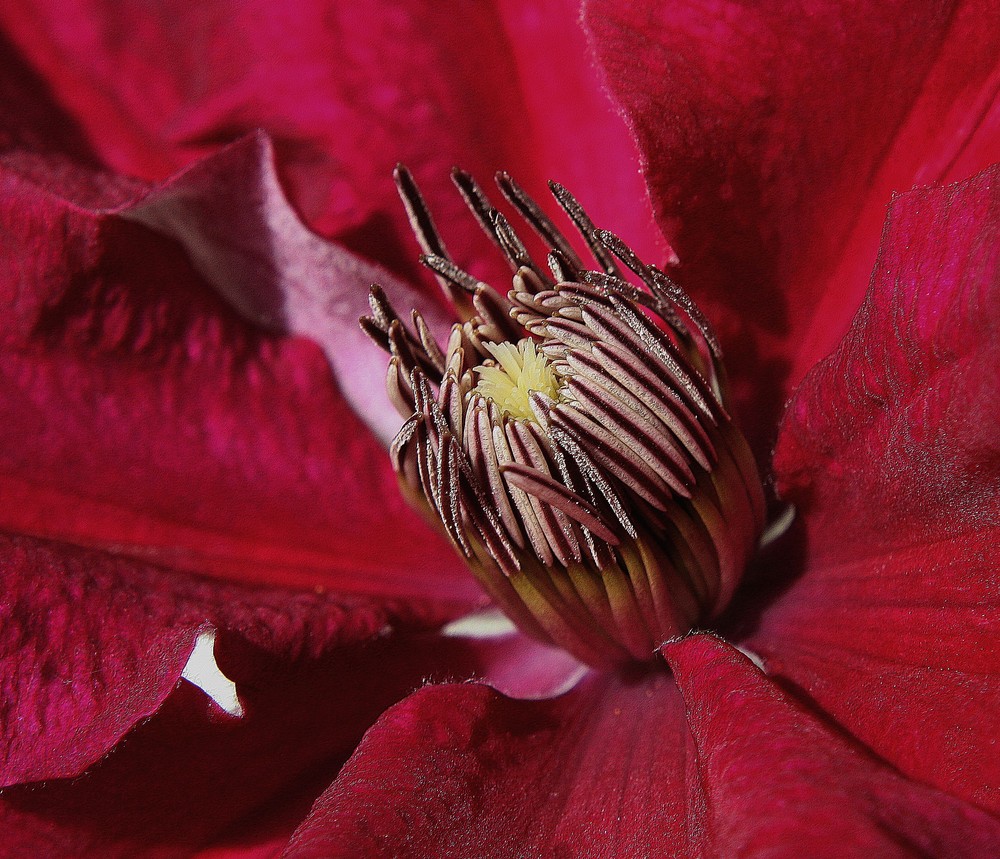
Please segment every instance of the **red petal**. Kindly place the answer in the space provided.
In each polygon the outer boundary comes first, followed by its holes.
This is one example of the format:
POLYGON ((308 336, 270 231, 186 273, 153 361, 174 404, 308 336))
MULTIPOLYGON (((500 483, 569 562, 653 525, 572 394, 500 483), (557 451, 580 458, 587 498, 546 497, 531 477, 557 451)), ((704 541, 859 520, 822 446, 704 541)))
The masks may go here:
POLYGON ((842 346, 807 377, 792 403, 782 430, 776 458, 780 490, 796 503, 806 526, 808 557, 804 573, 765 615, 752 645, 866 743, 905 772, 993 809, 1000 809, 1000 762, 991 753, 1000 698, 1000 656, 994 642, 1000 623, 1000 588, 995 551, 1000 534, 1000 389, 996 372, 1000 357, 1000 173, 998 166, 962 184, 907 193, 893 202, 870 294, 842 346))
MULTIPOLYGON (((384 452, 344 402, 319 351, 307 341, 265 331, 241 318, 196 273, 175 243, 124 217, 166 220, 180 234, 187 223, 172 205, 184 193, 196 209, 199 174, 180 178, 121 215, 81 210, 9 173, 1 176, 0 219, 8 238, 0 249, 0 288, 9 318, 0 336, 0 487, 4 495, 0 527, 92 545, 107 546, 181 568, 252 579, 464 600, 479 593, 452 552, 402 502, 384 452)), ((207 251, 192 220, 185 235, 196 261, 215 275, 225 263, 240 267, 244 279, 219 277, 221 289, 248 314, 266 286, 281 312, 302 314, 309 304, 292 290, 330 263, 329 304, 360 302, 358 279, 368 274, 351 256, 308 235, 313 256, 291 257, 306 235, 279 198, 264 196, 259 224, 277 216, 267 242, 253 248, 259 268, 248 275, 250 249, 240 244, 234 230, 254 221, 227 220, 234 232, 214 231, 215 251, 207 251)), ((317 331, 326 325, 328 352, 338 351, 331 338, 348 323, 329 314, 329 305, 315 305, 317 331)), ((252 165, 253 141, 219 156, 222 165, 252 165)), ((262 172, 226 198, 234 205, 251 203, 262 172)), ((356 398, 361 396, 357 367, 350 360, 340 365, 356 398)), ((296 315, 287 325, 307 325, 296 315)))
POLYGON ((641 855, 796 856, 889 855, 990 856, 1000 843, 1000 821, 952 797, 907 780, 831 730, 764 677, 731 647, 709 636, 696 636, 664 647, 678 680, 684 707, 666 674, 630 679, 592 675, 580 688, 557 700, 535 703, 511 701, 484 687, 467 685, 424 689, 382 716, 293 838, 285 855, 290 859, 343 856, 465 856, 489 845, 490 855, 637 856, 641 855))
POLYGON ((286 857, 467 856, 481 854, 485 846, 491 856, 560 855, 645 856, 653 844, 662 855, 685 855, 698 820, 686 820, 685 771, 692 766, 677 692, 666 673, 632 682, 593 676, 573 693, 548 702, 517 702, 476 684, 425 688, 391 710, 371 729, 332 787, 319 800, 289 846, 286 857))
POLYGON ((888 194, 921 183, 964 177, 994 161, 1000 139, 1000 8, 988 0, 943 4, 841 2, 736 4, 708 2, 627 4, 590 0, 585 13, 611 84, 637 135, 660 224, 682 258, 684 283, 731 309, 717 312, 746 423, 759 440, 767 442, 788 387, 836 344, 865 292, 888 194), (766 405, 759 398, 763 380, 771 384, 766 405))
POLYGON ((414 253, 389 174, 397 161, 407 162, 427 189, 439 221, 461 265, 481 257, 487 246, 447 178, 456 163, 486 180, 498 169, 507 169, 535 193, 553 171, 571 182, 584 178, 596 198, 605 189, 629 225, 645 226, 648 209, 621 120, 612 112, 590 64, 572 0, 548 5, 505 3, 502 11, 480 2, 460 14, 435 4, 306 0, 283 5, 279 15, 270 2, 174 2, 160 6, 91 0, 30 3, 11 0, 0 12, 11 38, 82 127, 104 162, 119 172, 158 180, 218 145, 260 127, 274 138, 291 195, 308 222, 324 233, 346 237, 371 256, 398 266, 414 253), (386 217, 395 227, 393 238, 386 229, 386 217))
POLYGON ((436 618, 423 607, 379 604, 372 601, 274 589, 254 589, 175 574, 102 553, 5 535, 0 538, 3 587, 0 603, 0 703, 3 712, 0 784, 74 776, 101 757, 136 723, 156 711, 180 678, 199 630, 210 626, 219 630, 218 657, 229 677, 243 682, 246 662, 229 654, 238 642, 287 658, 317 657, 344 643, 372 637, 391 624, 433 623, 436 618))
POLYGON ((832 729, 759 671, 732 647, 711 636, 697 635, 665 645, 662 651, 672 668, 684 700, 706 807, 704 855, 791 857, 893 856, 990 857, 1000 848, 1000 821, 984 812, 925 785, 909 781, 832 729))
POLYGON ((0 122, 0 162, 26 176, 86 204, 110 206, 124 202, 142 190, 142 183, 120 176, 115 176, 102 170, 100 161, 76 122, 55 102, 44 80, 35 73, 6 39, 0 34, 0 94, 4 107, 0 122))
POLYGON ((663 255, 663 242, 654 225, 652 208, 645 182, 637 170, 638 152, 633 137, 608 98, 603 75, 592 59, 593 52, 583 28, 579 27, 580 0, 552 0, 543 4, 527 0, 503 0, 498 4, 505 23, 533 133, 531 156, 535 164, 508 164, 503 167, 520 182, 556 180, 576 194, 597 226, 610 229, 625 239, 643 258, 658 262, 663 255))
MULTIPOLYGON (((199 691, 183 682, 158 713, 128 734, 124 740, 80 779, 56 780, 4 790, 0 806, 7 856, 186 856, 204 848, 213 857, 275 856, 378 714, 430 678, 443 679, 480 675, 500 656, 498 645, 429 636, 392 637, 360 643, 294 661, 273 658, 231 633, 218 649, 219 665, 236 680, 245 713, 240 719, 220 718, 199 691)), ((86 729, 91 711, 85 707, 78 712, 79 725, 86 729)), ((79 700, 82 683, 100 684, 79 676, 75 681, 79 700)), ((138 629, 129 629, 129 636, 136 640, 138 629)), ((64 690, 67 708, 73 696, 64 690)), ((154 625, 160 620, 153 604, 154 625)))
POLYGON ((195 268, 249 321, 271 330, 303 334, 323 345, 341 389, 356 413, 380 436, 387 447, 402 421, 384 393, 387 356, 360 330, 359 317, 371 314, 367 295, 371 284, 378 282, 407 319, 409 309, 418 309, 443 343, 447 339, 454 317, 391 274, 307 230, 290 207, 276 175, 271 142, 258 132, 198 163, 117 212, 124 218, 140 222, 174 238, 183 245, 195 268))

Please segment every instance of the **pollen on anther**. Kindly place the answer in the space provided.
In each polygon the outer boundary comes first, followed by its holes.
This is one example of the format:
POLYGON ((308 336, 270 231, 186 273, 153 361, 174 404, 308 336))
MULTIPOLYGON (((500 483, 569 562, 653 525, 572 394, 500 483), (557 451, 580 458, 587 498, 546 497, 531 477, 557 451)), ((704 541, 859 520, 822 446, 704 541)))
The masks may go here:
POLYGON ((484 347, 492 356, 496 363, 477 366, 475 371, 479 378, 475 391, 486 399, 492 399, 502 411, 517 419, 532 421, 536 420, 530 401, 530 393, 537 392, 553 400, 558 400, 560 384, 558 376, 546 357, 536 350, 535 343, 526 337, 515 345, 508 343, 483 343, 484 347))

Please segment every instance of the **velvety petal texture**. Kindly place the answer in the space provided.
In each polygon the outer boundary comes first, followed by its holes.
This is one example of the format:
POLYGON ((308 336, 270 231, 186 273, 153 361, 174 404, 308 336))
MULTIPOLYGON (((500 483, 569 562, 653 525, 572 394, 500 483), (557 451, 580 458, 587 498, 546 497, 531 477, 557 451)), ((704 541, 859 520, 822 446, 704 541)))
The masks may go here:
POLYGON ((27 62, 5 33, 0 33, 0 162, 27 178, 32 178, 45 188, 60 193, 86 205, 109 206, 124 202, 143 190, 145 184, 131 177, 113 174, 106 169, 78 123, 55 99, 43 76, 27 62))
MULTIPOLYGON (((337 345, 350 311, 361 299, 371 272, 347 253, 308 234, 269 184, 267 144, 255 137, 132 204, 112 211, 83 209, 43 190, 9 170, 0 174, 0 226, 8 237, 0 251, 0 286, 10 319, 0 337, 3 366, 0 376, 0 481, 5 497, 0 526, 37 535, 105 547, 186 569, 261 580, 429 596, 461 601, 479 593, 452 552, 401 500, 384 452, 343 397, 322 354, 313 343, 282 333, 306 316, 304 283, 325 275, 326 304, 312 306, 313 327, 331 353, 351 357, 354 340, 337 345), (204 197, 216 175, 227 177, 228 204, 245 207, 244 221, 224 219, 207 238, 203 229, 204 197), (146 224, 180 235, 190 250, 190 258, 177 243, 146 224), (241 229, 262 241, 249 247, 241 229), (210 286, 190 260, 215 279, 210 286)), ((371 362, 345 357, 334 362, 361 398, 363 384, 383 386, 371 362)))
POLYGON ((798 509, 796 531, 761 559, 771 578, 750 580, 734 604, 733 641, 696 633, 663 644, 658 665, 600 674, 497 623, 456 553, 402 502, 383 447, 401 422, 383 395, 385 364, 357 327, 371 281, 381 282, 399 311, 417 306, 439 334, 450 324, 430 279, 417 272, 414 242, 389 175, 398 160, 413 168, 456 263, 500 285, 511 277, 448 179, 455 164, 487 183, 502 168, 538 197, 550 177, 569 185, 593 215, 703 298, 728 350, 737 406, 763 463, 791 386, 843 336, 868 283, 889 192, 969 176, 1000 152, 1000 9, 988 0, 765 2, 588 2, 508 0, 456 8, 424 0, 203 0, 8 0, 0 9, 0 501, 0 852, 33 857, 519 857, 992 857, 1000 854, 1000 764, 992 753, 1000 692, 1000 597, 994 549, 1000 537, 1000 167, 957 185, 926 187, 894 199, 868 297, 844 341, 796 391, 776 449, 777 490, 798 509), (206 639, 240 706, 227 713, 191 683, 190 656, 206 639), (608 108, 606 82, 625 118, 608 108))
POLYGON ((562 698, 536 703, 514 701, 478 685, 427 688, 385 713, 289 844, 285 857, 456 857, 474 855, 488 844, 492 856, 601 857, 662 855, 748 857, 838 857, 846 855, 988 857, 1000 846, 1000 820, 933 788, 911 782, 826 724, 762 673, 743 654, 713 636, 695 635, 662 648, 678 684, 665 671, 634 678, 593 676, 562 698))
POLYGON ((419 310, 435 335, 444 343, 454 320, 440 305, 385 270, 314 234, 304 226, 287 201, 276 172, 272 142, 259 131, 196 164, 115 212, 122 218, 144 224, 181 242, 195 269, 249 321, 271 332, 304 334, 322 346, 341 389, 355 413, 377 433, 387 447, 402 419, 384 394, 385 356, 360 329, 358 318, 371 312, 367 298, 370 285, 378 282, 398 306, 419 310))
POLYGON ((989 0, 923 3, 840 0, 815 4, 694 2, 621 4, 608 0, 589 0, 584 16, 611 86, 637 136, 660 223, 682 260, 681 276, 699 295, 712 299, 712 315, 722 329, 745 425, 761 447, 768 444, 789 387, 818 359, 826 355, 847 328, 866 288, 889 193, 923 183, 963 178, 995 161, 1000 143, 1000 10, 989 0), (770 381, 767 401, 761 399, 763 380, 770 381))
MULTIPOLYGON (((420 634, 382 635, 351 643, 347 634, 361 629, 358 622, 345 625, 337 636, 312 630, 311 645, 289 660, 287 651, 253 640, 269 625, 281 630, 282 605, 291 613, 299 598, 276 592, 272 601, 261 600, 254 609, 259 631, 220 633, 215 646, 219 667, 236 683, 244 713, 237 719, 224 714, 198 689, 183 681, 150 719, 133 728, 117 746, 79 778, 53 779, 6 789, 0 799, 5 855, 58 859, 70 857, 240 857, 277 857, 319 793, 329 784, 362 735, 383 710, 429 680, 442 681, 488 676, 497 664, 514 655, 532 661, 532 645, 420 634)), ((201 610, 220 623, 227 617, 244 629, 253 626, 252 597, 232 588, 226 596, 232 605, 201 602, 201 610)), ((329 600, 316 599, 313 625, 332 624, 338 613, 329 600)), ((191 617, 196 604, 175 595, 173 610, 191 617)), ((139 665, 147 670, 150 662, 140 654, 139 665)), ((534 691, 544 695, 552 689, 541 685, 534 691)), ((84 698, 77 679, 77 700, 84 698)))
POLYGON ((645 259, 661 262, 666 250, 654 222, 648 187, 636 167, 638 154, 634 138, 608 97, 603 71, 594 60, 585 31, 579 26, 580 0, 554 0, 543 4, 527 0, 502 0, 498 5, 509 38, 528 115, 522 122, 530 122, 532 165, 511 164, 503 167, 517 178, 524 172, 524 183, 539 189, 551 178, 577 193, 597 226, 611 229, 624 238, 645 259))
POLYGON ((3 572, 2 611, 2 685, 0 691, 3 730, 0 781, 5 787, 23 781, 76 775, 107 752, 133 724, 156 711, 178 680, 194 645, 197 617, 178 618, 185 613, 171 591, 144 593, 155 581, 156 573, 124 560, 24 538, 4 537, 0 543, 3 572))
POLYGON ((906 773, 995 810, 1000 808, 1000 766, 991 749, 1000 694, 1000 657, 995 644, 1000 615, 1000 595, 995 551, 1000 534, 1000 335, 1000 168, 993 168, 963 183, 901 194, 892 204, 872 288, 842 347, 808 376, 785 418, 776 457, 780 492, 796 504, 805 526, 808 556, 802 574, 766 613, 752 644, 774 669, 790 677, 846 727, 906 773))
POLYGON ((397 269, 413 272, 409 233, 389 177, 398 160, 410 165, 434 201, 436 217, 458 262, 482 274, 506 274, 506 266, 483 264, 488 245, 448 180, 450 169, 457 164, 488 182, 496 170, 507 169, 536 194, 550 177, 578 186, 601 220, 618 214, 641 234, 633 240, 650 243, 650 209, 644 187, 633 166, 633 145, 620 119, 612 110, 589 63, 573 0, 539 4, 515 2, 476 4, 459 14, 432 2, 341 2, 302 0, 278 10, 267 2, 172 2, 153 8, 142 2, 15 2, 0 10, 0 19, 15 45, 77 122, 102 162, 117 172, 158 181, 217 147, 259 127, 273 137, 291 197, 310 225, 397 269))
POLYGON ((156 711, 177 684, 201 630, 215 630, 221 659, 229 649, 231 635, 264 653, 289 660, 318 657, 343 644, 387 634, 396 625, 404 628, 434 624, 435 615, 413 603, 394 604, 320 593, 229 585, 159 569, 101 552, 4 534, 0 539, 0 566, 4 572, 0 596, 0 726, 0 786, 76 775, 103 756, 133 726, 156 711))
POLYGON ((706 811, 702 839, 692 855, 728 857, 834 857, 857 856, 902 857, 991 857, 1000 847, 1000 820, 941 791, 907 779, 848 739, 780 687, 731 646, 709 635, 694 635, 662 647, 682 694, 706 811))
POLYGON ((667 855, 685 854, 699 827, 697 818, 686 818, 685 773, 693 764, 680 698, 667 673, 629 680, 594 675, 562 698, 539 702, 513 701, 486 687, 471 684, 425 688, 386 713, 370 731, 331 788, 319 799, 309 818, 294 836, 285 854, 288 859, 331 857, 457 857, 481 854, 485 844, 492 856, 642 856, 654 843, 667 855))

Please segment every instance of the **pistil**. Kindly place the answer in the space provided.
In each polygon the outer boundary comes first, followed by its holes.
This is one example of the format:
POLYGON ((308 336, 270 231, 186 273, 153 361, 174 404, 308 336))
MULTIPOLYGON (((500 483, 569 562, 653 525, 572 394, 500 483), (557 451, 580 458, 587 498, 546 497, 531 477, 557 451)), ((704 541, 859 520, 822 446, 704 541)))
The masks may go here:
POLYGON ((516 419, 536 421, 531 401, 532 395, 540 395, 550 400, 559 398, 559 379, 549 361, 537 351, 533 339, 523 339, 516 344, 484 342, 484 347, 494 360, 473 369, 479 380, 473 392, 496 403, 504 414, 516 419))

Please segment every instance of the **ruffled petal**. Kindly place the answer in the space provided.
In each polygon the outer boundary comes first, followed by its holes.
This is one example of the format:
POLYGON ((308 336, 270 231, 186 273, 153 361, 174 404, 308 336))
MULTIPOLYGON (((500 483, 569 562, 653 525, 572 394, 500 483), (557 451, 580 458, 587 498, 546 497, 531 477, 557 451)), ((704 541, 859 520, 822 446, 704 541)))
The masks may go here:
POLYGON ((0 102, 4 106, 0 118, 0 162, 52 190, 89 206, 110 206, 126 202, 144 189, 143 183, 106 171, 79 124, 57 103, 44 79, 34 71, 4 35, 0 32, 0 102))
POLYGON ((383 635, 395 627, 412 628, 440 623, 442 615, 431 606, 408 603, 395 604, 319 593, 248 587, 178 574, 100 552, 4 534, 0 538, 0 639, 1 785, 78 775, 112 748, 136 723, 156 712, 178 682, 201 631, 215 630, 217 656, 227 675, 242 683, 247 669, 238 656, 249 647, 288 664, 296 659, 318 658, 338 646, 383 635))
POLYGON ((371 729, 332 787, 321 797, 286 849, 285 857, 409 857, 478 855, 486 846, 491 856, 644 856, 654 844, 663 855, 691 855, 688 848, 698 835, 698 818, 687 816, 685 773, 693 764, 677 690, 666 674, 629 681, 593 675, 571 693, 552 701, 526 702, 505 698, 486 686, 469 685, 425 688, 388 712, 371 729))
MULTIPOLYGON (((337 646, 310 653, 306 648, 295 661, 251 641, 235 627, 247 624, 246 609, 229 610, 230 628, 216 640, 217 664, 236 682, 243 711, 237 719, 221 713, 200 691, 183 680, 155 715, 132 729, 117 746, 79 778, 48 780, 5 790, 0 798, 0 813, 8 856, 54 857, 210 856, 215 857, 276 856, 368 727, 384 709, 430 679, 442 681, 486 674, 503 655, 506 644, 432 635, 386 635, 351 644, 345 636, 337 646)), ((162 617, 134 579, 121 603, 134 601, 148 607, 154 628, 162 617)), ((225 621, 225 603, 203 603, 221 626, 225 621)), ((264 599, 257 611, 281 612, 281 601, 264 599)), ((111 625, 135 644, 137 628, 122 630, 111 612, 111 625)), ((81 706, 77 722, 85 731, 92 711, 81 706)), ((82 675, 75 680, 79 699, 82 685, 100 686, 82 675)), ((319 603, 312 622, 322 623, 319 603)), ((120 710, 111 710, 107 718, 117 718, 120 710)), ((336 612, 326 612, 332 627, 336 612)))
POLYGON ((249 321, 273 332, 304 334, 319 343, 330 361, 339 386, 355 412, 387 445, 401 425, 401 418, 384 393, 386 355, 359 329, 358 318, 371 313, 367 295, 371 283, 379 283, 402 313, 417 308, 440 341, 445 342, 454 318, 437 304, 386 271, 306 229, 289 204, 277 177, 271 140, 258 131, 189 168, 134 201, 115 210, 120 217, 146 225, 179 241, 197 271, 249 321))
MULTIPOLYGON (((320 351, 311 343, 283 332, 302 327, 323 340, 353 398, 360 399, 372 360, 353 357, 353 340, 341 351, 336 337, 353 329, 346 317, 360 304, 371 268, 306 232, 268 180, 266 143, 257 138, 220 154, 214 163, 153 191, 138 203, 109 212, 83 209, 43 191, 11 170, 0 174, 0 219, 7 238, 0 249, 0 291, 9 316, 0 337, 0 481, 4 497, 0 528, 112 549, 180 568, 241 578, 466 601, 479 594, 454 554, 402 501, 384 452, 342 396, 320 351), (206 202, 215 170, 230 178, 229 202, 256 210, 210 229, 194 216, 214 211, 206 202), (215 279, 216 291, 200 276, 178 244, 146 226, 151 223, 182 237, 195 264, 215 279), (274 315, 248 321, 268 300, 274 315), (245 227, 260 244, 240 242, 239 227, 245 227), (324 302, 315 282, 322 277, 328 287, 324 302)), ((383 399, 381 382, 369 381, 375 413, 383 399)))
POLYGON ((631 3, 591 0, 584 13, 612 88, 636 133, 660 224, 681 258, 684 283, 710 299, 728 351, 744 424, 762 448, 768 441, 790 386, 836 345, 861 301, 875 257, 880 226, 890 193, 916 184, 963 178, 995 161, 1000 134, 1000 9, 987 0, 941 4, 822 2, 817 4, 631 3))
POLYGON ((600 215, 620 213, 620 228, 639 226, 648 241, 650 209, 632 159, 633 147, 589 63, 574 4, 478 3, 457 15, 454 10, 418 0, 403 3, 306 0, 281 7, 257 0, 236 5, 224 2, 149 4, 77 0, 70 2, 11 2, 0 11, 0 19, 17 49, 77 122, 103 163, 114 171, 158 181, 217 147, 259 127, 273 137, 291 197, 310 225, 403 272, 414 253, 389 174, 398 160, 409 164, 428 191, 437 219, 459 264, 475 267, 481 276, 507 270, 484 262, 488 246, 448 180, 455 164, 488 181, 496 170, 507 169, 536 194, 548 177, 586 183, 600 215))
POLYGON ((1000 698, 1000 658, 995 643, 1000 623, 1000 592, 995 549, 1000 538, 1000 335, 1000 166, 960 184, 905 193, 893 202, 870 292, 843 345, 807 377, 788 410, 775 457, 780 491, 796 504, 805 527, 807 561, 802 574, 766 613, 751 644, 774 670, 792 679, 853 733, 904 772, 995 810, 1000 808, 1000 763, 991 753, 1000 698))
POLYGON ((696 855, 739 857, 832 857, 855 856, 904 857, 991 857, 1000 849, 1000 820, 976 808, 919 782, 911 782, 836 731, 752 665, 751 661, 723 641, 707 635, 694 635, 662 647, 683 697, 705 802, 704 839, 696 855))
POLYGON ((698 635, 663 646, 679 686, 662 672, 637 678, 591 675, 574 692, 548 702, 517 702, 475 685, 425 688, 390 710, 371 729, 332 787, 320 798, 284 854, 287 858, 472 856, 486 844, 494 856, 637 856, 654 854, 696 856, 990 856, 1000 845, 1000 820, 930 787, 909 781, 828 726, 763 675, 736 649, 710 636, 698 635))

